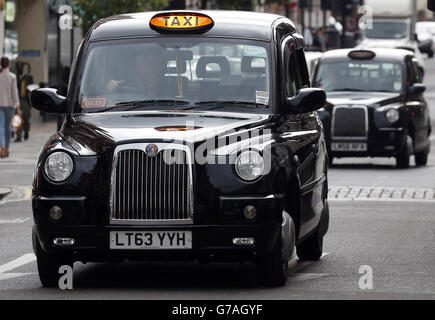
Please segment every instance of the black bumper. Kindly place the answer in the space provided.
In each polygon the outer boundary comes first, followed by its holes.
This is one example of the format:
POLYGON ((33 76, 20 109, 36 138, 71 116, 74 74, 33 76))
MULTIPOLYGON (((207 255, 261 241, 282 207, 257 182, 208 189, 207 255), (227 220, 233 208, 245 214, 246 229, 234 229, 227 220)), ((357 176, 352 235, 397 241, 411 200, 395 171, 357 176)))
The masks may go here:
POLYGON ((52 253, 57 253, 71 257, 76 261, 85 261, 98 262, 128 260, 174 261, 183 260, 214 260, 235 261, 254 260, 257 254, 271 251, 281 231, 280 223, 274 223, 269 225, 201 225, 179 226, 117 226, 113 225, 101 226, 69 226, 35 225, 37 237, 44 251, 52 253), (192 249, 184 250, 116 250, 110 249, 110 241, 109 237, 110 231, 182 231, 188 230, 192 231, 192 249), (233 238, 243 238, 250 237, 255 238, 255 246, 241 247, 233 244, 233 238), (53 244, 54 238, 75 238, 75 245, 67 247, 58 247, 53 244))

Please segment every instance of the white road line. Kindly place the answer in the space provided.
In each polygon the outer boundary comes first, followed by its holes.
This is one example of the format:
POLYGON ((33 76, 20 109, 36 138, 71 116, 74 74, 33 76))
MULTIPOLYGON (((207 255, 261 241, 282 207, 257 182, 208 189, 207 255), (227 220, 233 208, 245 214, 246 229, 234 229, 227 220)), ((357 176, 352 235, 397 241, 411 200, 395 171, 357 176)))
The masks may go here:
POLYGON ((22 266, 33 262, 36 260, 36 256, 32 253, 30 253, 22 256, 16 259, 5 264, 0 266, 0 274, 13 270, 22 266))
POLYGON ((12 279, 34 274, 36 273, 0 273, 0 281, 12 279))
POLYGON ((0 224, 19 224, 27 222, 31 220, 31 218, 24 218, 20 219, 6 220, 0 219, 0 224))
POLYGON ((331 275, 327 273, 295 273, 297 274, 292 274, 289 276, 289 280, 290 280, 293 282, 304 281, 319 278, 331 275))
MULTIPOLYGON (((316 262, 317 261, 300 261, 296 258, 293 258, 293 259, 289 261, 289 273, 293 273, 292 274, 296 273, 301 270, 316 262)), ((323 253, 321 259, 322 259, 331 253, 323 253)))

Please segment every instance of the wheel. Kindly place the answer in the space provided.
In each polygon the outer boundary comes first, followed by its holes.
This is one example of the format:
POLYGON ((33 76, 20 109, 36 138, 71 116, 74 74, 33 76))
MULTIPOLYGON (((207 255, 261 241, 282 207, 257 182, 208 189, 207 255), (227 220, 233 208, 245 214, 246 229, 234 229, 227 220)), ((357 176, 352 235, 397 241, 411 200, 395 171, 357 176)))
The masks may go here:
POLYGON ((412 152, 412 144, 413 146, 412 138, 408 135, 407 137, 406 135, 406 140, 402 149, 397 155, 396 158, 396 166, 399 168, 409 168, 410 164, 410 159, 412 152))
POLYGON ((275 287, 280 286, 284 286, 287 280, 288 276, 288 260, 283 261, 282 250, 282 240, 281 235, 276 242, 275 246, 271 252, 266 254, 261 255, 257 263, 258 279, 260 284, 266 286, 270 286, 275 287))
POLYGON ((425 150, 424 152, 422 152, 415 154, 415 162, 417 166, 426 166, 427 164, 428 158, 428 154, 425 150))
POLYGON ((51 254, 44 252, 37 237, 35 230, 33 230, 32 235, 34 248, 37 259, 37 264, 40 281, 43 287, 58 287, 59 276, 59 268, 64 265, 68 265, 72 267, 73 265, 72 261, 66 257, 57 255, 51 254))
POLYGON ((323 251, 323 236, 320 235, 320 230, 319 228, 311 235, 299 245, 298 245, 296 250, 298 258, 303 261, 316 261, 320 259, 322 255, 323 251))
POLYGON ((322 215, 321 222, 315 232, 312 234, 299 245, 296 248, 297 255, 300 260, 305 261, 316 261, 320 259, 322 255, 323 251, 323 236, 327 233, 329 226, 329 204, 327 200, 325 203, 324 211, 322 215))

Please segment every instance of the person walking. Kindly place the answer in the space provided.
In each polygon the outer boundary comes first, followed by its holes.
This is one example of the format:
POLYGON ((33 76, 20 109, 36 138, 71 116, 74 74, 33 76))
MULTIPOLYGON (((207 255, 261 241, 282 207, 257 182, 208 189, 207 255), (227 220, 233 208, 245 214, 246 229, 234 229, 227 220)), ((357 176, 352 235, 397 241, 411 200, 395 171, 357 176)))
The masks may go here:
POLYGON ((24 132, 24 140, 27 140, 29 137, 30 128, 31 108, 29 101, 28 95, 29 93, 27 87, 28 85, 33 84, 33 79, 32 75, 24 73, 24 68, 25 64, 21 61, 17 61, 16 65, 17 73, 17 86, 18 90, 23 123, 19 130, 17 132, 17 136, 15 142, 21 142, 22 140, 23 130, 24 132))
POLYGON ((0 132, 0 142, 1 150, 0 157, 5 158, 9 156, 9 149, 11 134, 11 120, 16 110, 19 114, 20 113, 18 92, 16 75, 9 71, 10 62, 7 57, 3 57, 0 61, 0 132))

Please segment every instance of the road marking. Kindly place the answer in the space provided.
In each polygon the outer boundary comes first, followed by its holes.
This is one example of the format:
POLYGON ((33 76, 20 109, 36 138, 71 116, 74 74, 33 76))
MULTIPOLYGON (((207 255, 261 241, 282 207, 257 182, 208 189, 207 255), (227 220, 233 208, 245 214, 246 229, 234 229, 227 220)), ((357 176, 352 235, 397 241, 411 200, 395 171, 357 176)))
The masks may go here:
POLYGON ((36 260, 36 256, 32 253, 28 253, 12 261, 0 266, 0 274, 13 270, 22 266, 33 262, 36 260))
POLYGON ((16 259, 1 266, 0 267, 0 281, 2 281, 21 277, 36 274, 34 273, 8 273, 8 272, 25 265, 33 262, 36 260, 36 256, 32 253, 30 253, 22 256, 16 259))
MULTIPOLYGON (((325 273, 309 273, 297 272, 299 271, 317 262, 318 261, 301 261, 296 258, 293 258, 289 263, 289 279, 294 282, 304 281, 328 276, 331 274, 325 273)), ((321 259, 322 259, 331 253, 323 253, 321 259)))
POLYGON ((0 281, 12 279, 21 277, 36 274, 34 273, 0 273, 0 281))
POLYGON ((295 274, 291 274, 289 277, 289 278, 292 282, 296 282, 309 280, 324 277, 331 275, 327 273, 297 273, 295 274))
POLYGON ((31 220, 31 218, 24 218, 20 219, 6 220, 0 219, 0 224, 19 224, 27 222, 31 220))
POLYGON ((32 195, 32 187, 12 186, 9 187, 12 189, 12 192, 5 197, 1 202, 0 200, 0 205, 8 203, 27 201, 31 199, 32 195))
POLYGON ((331 186, 329 189, 329 195, 328 199, 331 201, 376 201, 409 202, 415 201, 422 202, 435 201, 435 188, 428 188, 424 189, 420 188, 392 187, 373 187, 367 186, 363 187, 359 186, 331 186))
POLYGON ((430 141, 435 141, 435 135, 433 135, 430 137, 430 141))

